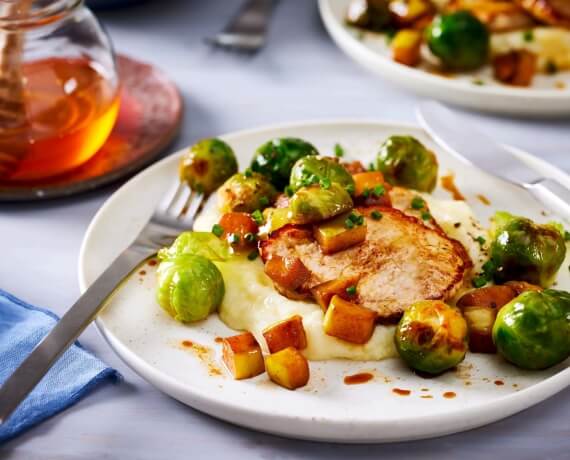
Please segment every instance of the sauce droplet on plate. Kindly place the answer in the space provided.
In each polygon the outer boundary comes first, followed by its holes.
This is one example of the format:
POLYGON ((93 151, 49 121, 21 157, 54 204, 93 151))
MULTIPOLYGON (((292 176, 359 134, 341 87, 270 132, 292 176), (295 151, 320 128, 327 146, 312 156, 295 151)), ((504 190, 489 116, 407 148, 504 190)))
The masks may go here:
POLYGON ((447 391, 449 392, 444 392, 443 395, 444 398, 451 399, 456 397, 456 393, 451 391, 447 391))
POLYGON ((504 385, 504 382, 501 380, 495 380, 494 383, 495 385, 500 386, 504 385))
POLYGON ((348 385, 362 384, 367 382, 373 379, 374 376, 370 373, 364 372, 363 373, 359 373, 352 375, 351 375, 344 377, 344 383, 348 385))
POLYGON ((401 396, 407 396, 411 394, 411 391, 406 389, 394 388, 392 391, 392 392, 401 396))
POLYGON ((478 194, 477 197, 479 201, 485 205, 489 206, 491 203, 489 199, 484 195, 480 194, 478 194))
POLYGON ((421 398, 426 399, 433 399, 433 396, 429 395, 422 395, 421 398))
POLYGON ((454 181, 454 175, 452 174, 441 177, 441 184, 444 189, 451 193, 453 199, 459 201, 465 201, 465 198, 459 190, 456 185, 454 181))
POLYGON ((141 270, 140 272, 139 270, 139 275, 143 276, 146 275, 146 271, 145 270, 141 270))
POLYGON ((151 259, 146 263, 150 266, 156 266, 158 263, 159 262, 155 259, 151 259))
POLYGON ((187 347, 191 347, 193 346, 193 342, 189 340, 184 340, 181 342, 182 346, 187 347))
POLYGON ((223 342, 223 338, 219 337, 217 337, 214 339, 215 343, 221 343, 223 342))

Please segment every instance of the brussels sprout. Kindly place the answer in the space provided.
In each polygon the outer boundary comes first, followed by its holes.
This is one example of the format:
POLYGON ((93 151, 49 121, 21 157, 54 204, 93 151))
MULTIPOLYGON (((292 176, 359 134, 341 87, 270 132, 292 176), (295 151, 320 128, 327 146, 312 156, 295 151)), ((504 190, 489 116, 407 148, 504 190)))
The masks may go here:
POLYGON ((314 146, 304 140, 296 138, 276 138, 260 146, 256 152, 251 164, 251 169, 266 176, 273 185, 279 190, 283 190, 288 183, 292 168, 296 161, 303 157, 310 155, 318 155, 318 152, 314 146))
POLYGON ((480 67, 486 63, 489 53, 490 45, 489 32, 483 23, 473 15, 465 10, 436 17, 426 31, 426 41, 433 54, 438 57, 446 68, 454 70, 472 70, 480 67))
POLYGON ((522 294, 503 307, 499 312, 493 328, 493 339, 499 352, 503 357, 517 366, 524 369, 544 369, 563 361, 570 356, 570 294, 566 291, 546 290, 541 292, 535 291, 529 291, 522 294))
POLYGON ((352 199, 346 190, 340 184, 332 183, 327 189, 316 185, 299 189, 291 198, 289 204, 289 212, 288 217, 290 222, 297 224, 305 224, 317 222, 325 220, 340 214, 349 210, 353 207, 352 199))
POLYGON ((467 338, 468 331, 466 322, 458 309, 449 306, 442 301, 424 300, 412 304, 404 314, 397 327, 395 335, 395 345, 400 355, 409 366, 416 370, 430 374, 438 374, 455 366, 463 360, 468 349, 467 338))
POLYGON ((217 310, 222 301, 225 291, 224 281, 218 268, 209 260, 203 256, 186 254, 182 254, 175 258, 166 260, 161 262, 157 271, 158 277, 157 300, 160 306, 176 320, 182 322, 192 322, 204 319, 211 313, 217 310))
POLYGON ((297 161, 292 169, 290 179, 290 186, 293 192, 304 186, 308 186, 314 184, 320 184, 325 187, 334 182, 346 187, 354 189, 354 180, 351 174, 335 159, 330 157, 314 156, 307 156, 297 161))
POLYGON ((554 280, 556 274, 565 259, 566 251, 566 246, 564 238, 556 228, 550 224, 540 225, 527 218, 512 215, 506 212, 497 212, 494 217, 490 255, 494 268, 494 280, 499 283, 511 280, 524 281, 544 287, 550 286, 554 280))
POLYGON ((202 140, 192 146, 184 155, 181 160, 179 170, 180 180, 186 182, 192 189, 206 194, 210 194, 221 185, 238 170, 238 164, 234 153, 231 147, 223 141, 219 139, 212 138, 202 140))
POLYGON ((393 185, 398 185, 426 192, 431 192, 436 186, 438 171, 438 164, 435 155, 412 136, 390 136, 381 146, 376 161, 376 169, 383 173, 387 181, 393 185))
POLYGON ((224 240, 220 239, 210 232, 198 232, 188 231, 180 234, 170 247, 163 248, 158 253, 158 259, 163 260, 174 259, 181 255, 186 254, 203 256, 210 260, 219 261, 224 261, 228 259, 231 253, 229 244, 224 240))
POLYGON ((381 31, 390 23, 390 13, 388 5, 389 4, 388 0, 352 0, 347 10, 346 19, 347 24, 358 27, 374 31, 381 31))
POLYGON ((258 209, 263 209, 269 206, 274 200, 277 195, 277 192, 271 183, 261 174, 248 171, 249 172, 235 174, 226 181, 218 190, 219 207, 222 213, 231 212, 252 212, 258 209))

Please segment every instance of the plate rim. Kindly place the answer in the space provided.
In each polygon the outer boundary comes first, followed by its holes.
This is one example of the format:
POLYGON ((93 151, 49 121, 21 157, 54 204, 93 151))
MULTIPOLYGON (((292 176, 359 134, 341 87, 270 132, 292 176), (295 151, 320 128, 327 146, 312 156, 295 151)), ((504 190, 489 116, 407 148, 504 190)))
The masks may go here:
MULTIPOLYGON (((529 111, 528 114, 537 114, 558 116, 570 113, 570 105, 564 111, 560 99, 570 103, 570 91, 565 91, 554 89, 539 89, 517 88, 505 86, 486 86, 468 85, 461 81, 446 78, 400 64, 393 61, 367 47, 350 34, 346 28, 337 18, 333 11, 332 4, 335 0, 318 0, 318 9, 324 26, 336 45, 353 60, 379 75, 403 88, 415 87, 413 91, 419 94, 426 94, 420 86, 428 84, 437 91, 447 91, 451 89, 462 97, 479 97, 483 96, 504 98, 513 102, 534 101, 540 100, 546 104, 556 102, 560 104, 555 110, 547 111, 529 111)), ((493 112, 513 113, 513 110, 504 110, 488 109, 493 112)), ((456 102, 457 105, 474 106, 466 102, 456 102)))
MULTIPOLYGON (((350 420, 318 419, 320 425, 333 429, 345 428, 351 437, 327 437, 325 428, 320 435, 306 434, 303 429, 314 428, 315 417, 302 417, 270 414, 241 405, 233 401, 220 400, 210 393, 183 383, 156 368, 129 350, 125 344, 111 333, 97 316, 95 323, 97 330, 120 359, 136 373, 153 386, 185 404, 207 414, 239 426, 243 426, 260 431, 294 438, 321 441, 351 443, 382 442, 397 442, 438 437, 487 425, 522 411, 547 399, 570 386, 570 367, 528 388, 476 406, 446 412, 446 429, 438 429, 436 433, 424 433, 388 438, 380 436, 358 434, 353 432, 354 422, 350 420), (502 411, 492 410, 485 415, 499 400, 502 411), (288 422, 296 421, 294 430, 289 428, 288 422)), ((233 138, 278 130, 300 128, 309 126, 360 125, 366 124, 379 125, 385 128, 413 130, 427 134, 422 128, 415 124, 367 118, 330 118, 272 124, 230 132, 219 137, 229 141, 233 138)), ((99 209, 89 224, 81 244, 78 263, 78 276, 81 293, 87 289, 87 279, 85 271, 89 241, 99 225, 99 221, 126 187, 135 182, 142 181, 167 163, 175 162, 184 149, 180 149, 140 172, 114 192, 99 209)), ((555 166, 522 150, 512 148, 518 154, 530 158, 554 176, 561 177, 570 184, 570 176, 555 166)), ((403 417, 404 424, 411 422, 419 426, 441 421, 441 414, 403 417)), ((369 433, 382 427, 387 421, 361 421, 356 423, 369 433)))

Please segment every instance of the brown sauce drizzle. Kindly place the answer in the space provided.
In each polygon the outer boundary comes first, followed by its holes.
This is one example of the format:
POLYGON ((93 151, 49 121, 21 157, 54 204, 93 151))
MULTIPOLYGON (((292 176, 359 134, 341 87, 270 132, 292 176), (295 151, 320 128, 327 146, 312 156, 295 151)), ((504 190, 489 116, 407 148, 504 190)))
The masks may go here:
POLYGON ((141 270, 140 272, 139 270, 139 275, 143 276, 146 275, 147 272, 145 270, 141 270))
POLYGON ((456 185, 454 181, 454 175, 452 174, 441 177, 441 184, 444 189, 451 193, 454 200, 465 201, 465 198, 459 190, 456 185))
POLYGON ((421 390, 419 391, 425 392, 429 391, 429 388, 421 388, 421 390))
POLYGON ((433 399, 433 396, 429 395, 422 395, 421 398, 426 399, 433 399))
POLYGON ((159 263, 158 262, 155 258, 151 259, 146 263, 150 266, 155 266, 159 263))
POLYGON ((396 388, 392 389, 392 392, 401 396, 409 396, 411 393, 411 391, 406 389, 405 389, 396 388))
POLYGON ((443 397, 449 399, 455 398, 457 396, 455 392, 449 391, 443 393, 443 397))
POLYGON ((182 346, 187 347, 191 347, 193 346, 193 342, 189 340, 184 340, 181 342, 182 346))
POLYGON ((491 203, 489 199, 484 195, 480 194, 478 194, 477 197, 479 201, 485 205, 489 206, 491 203))
POLYGON ((494 383, 495 385, 500 386, 504 385, 504 382, 501 380, 495 380, 494 383))
POLYGON ((221 343, 223 342, 223 338, 221 337, 217 337, 214 339, 215 343, 221 343))
POLYGON ((371 373, 365 372, 361 373, 359 373, 352 375, 351 375, 344 377, 344 383, 347 385, 351 385, 362 384, 367 382, 373 379, 374 377, 371 373))

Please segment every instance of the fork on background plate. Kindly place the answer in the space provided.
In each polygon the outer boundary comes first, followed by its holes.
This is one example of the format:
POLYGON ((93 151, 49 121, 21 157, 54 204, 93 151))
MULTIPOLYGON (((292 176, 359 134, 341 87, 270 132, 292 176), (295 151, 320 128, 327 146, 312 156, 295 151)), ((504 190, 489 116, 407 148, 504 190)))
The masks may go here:
POLYGON ((181 231, 190 229, 204 202, 204 195, 191 190, 186 184, 177 183, 164 196, 155 209, 151 217, 132 244, 124 250, 82 295, 6 381, 0 389, 0 424, 7 420, 11 414, 33 389, 61 355, 93 320, 122 281, 132 273, 141 263, 155 255, 160 248, 171 244, 181 231))
POLYGON ((238 12, 225 27, 222 31, 212 37, 207 38, 206 42, 220 48, 238 52, 253 54, 260 50, 266 44, 266 36, 271 13, 278 0, 247 0, 242 6, 238 12))

